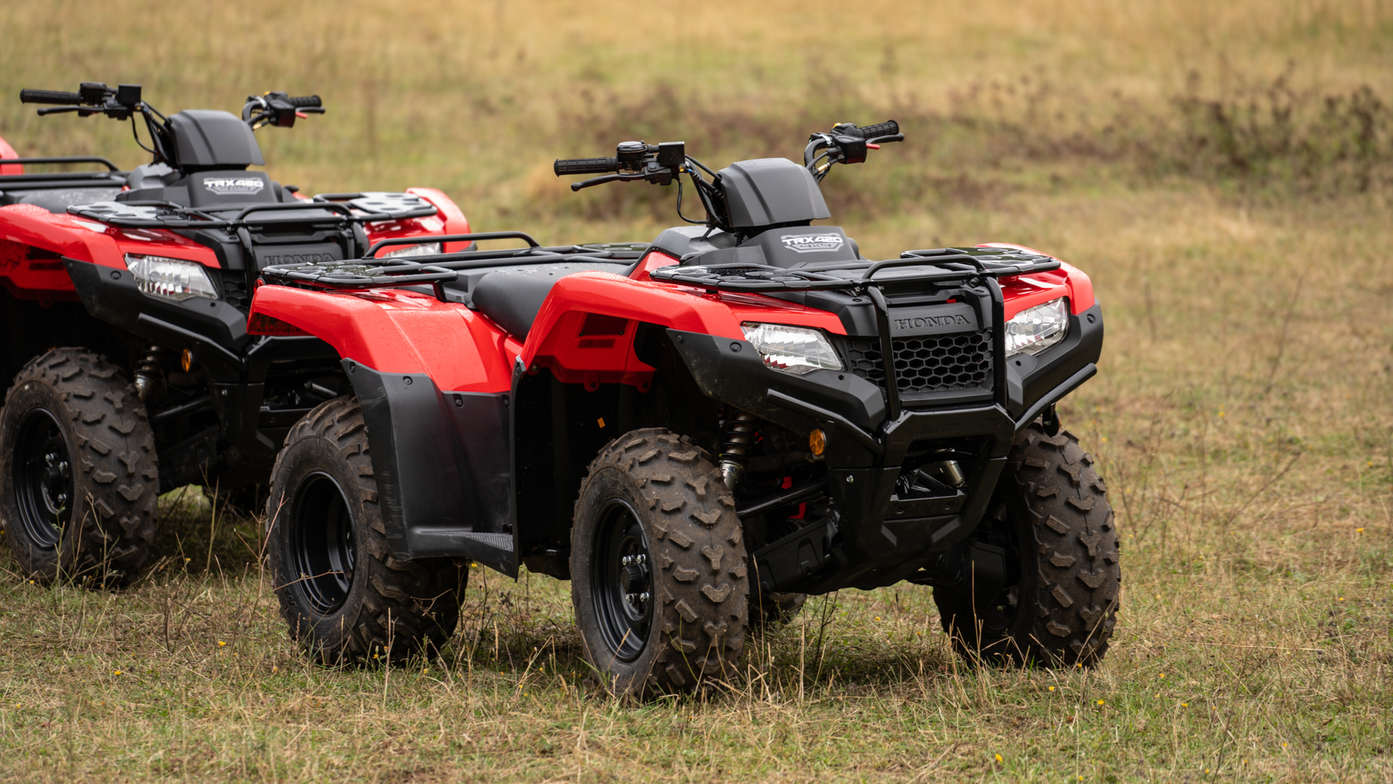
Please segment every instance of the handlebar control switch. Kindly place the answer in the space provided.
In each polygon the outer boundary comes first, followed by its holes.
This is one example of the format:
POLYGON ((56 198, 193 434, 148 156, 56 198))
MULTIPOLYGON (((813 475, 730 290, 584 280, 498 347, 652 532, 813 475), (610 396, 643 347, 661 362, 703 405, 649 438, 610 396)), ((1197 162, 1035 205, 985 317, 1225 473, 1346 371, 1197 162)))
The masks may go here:
POLYGON ((686 164, 685 142, 663 142, 658 145, 656 159, 658 164, 663 167, 678 171, 686 164))
POLYGON ((650 149, 649 145, 642 141, 625 141, 619 143, 616 148, 616 155, 619 171, 638 171, 642 169, 650 149))

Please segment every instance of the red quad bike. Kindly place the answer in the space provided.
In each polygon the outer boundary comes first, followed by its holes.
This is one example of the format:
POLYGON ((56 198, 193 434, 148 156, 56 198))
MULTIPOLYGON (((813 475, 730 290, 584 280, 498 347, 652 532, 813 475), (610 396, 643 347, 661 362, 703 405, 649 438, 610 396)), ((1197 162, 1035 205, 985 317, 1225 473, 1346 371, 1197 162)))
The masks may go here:
POLYGON ((275 92, 249 98, 240 118, 220 111, 188 110, 165 117, 141 99, 140 86, 85 83, 76 93, 24 89, 21 101, 54 105, 38 111, 131 120, 137 141, 154 159, 126 172, 102 158, 20 158, 0 140, 0 308, 6 327, 0 350, 0 388, 8 387, 0 429, 0 519, 21 570, 30 578, 74 577, 94 586, 126 584, 146 565, 156 533, 155 494, 190 483, 207 484, 236 498, 256 495, 290 426, 325 400, 338 399, 350 389, 335 349, 315 338, 247 330, 247 309, 262 266, 291 261, 355 258, 375 252, 440 252, 449 233, 468 233, 468 224, 454 203, 437 191, 325 195, 307 199, 250 167, 264 164, 253 130, 264 125, 291 126, 300 115, 323 112, 318 96, 295 98, 275 92))
POLYGON ((1120 578, 1114 518, 1092 459, 1057 421, 1055 403, 1095 373, 1104 330, 1088 276, 1052 257, 1007 245, 908 251, 891 260, 866 260, 841 228, 811 224, 830 215, 817 183, 834 163, 859 163, 880 143, 903 139, 892 122, 812 135, 801 166, 783 158, 741 161, 715 173, 685 154, 683 143, 624 142, 613 158, 556 161, 556 174, 604 174, 572 188, 619 180, 669 184, 687 176, 707 216, 698 226, 667 229, 650 244, 543 247, 522 233, 478 234, 473 240, 513 238, 527 245, 418 258, 269 266, 252 304, 252 324, 315 334, 339 352, 353 393, 322 404, 293 428, 275 464, 268 512, 269 558, 283 613, 300 643, 327 663, 396 657, 442 645, 456 626, 466 559, 516 576, 519 566, 569 580, 587 659, 610 689, 628 695, 678 692, 733 673, 748 633, 797 613, 805 595, 909 581, 932 586, 945 627, 962 653, 976 659, 1088 665, 1102 658, 1114 625, 1120 578))

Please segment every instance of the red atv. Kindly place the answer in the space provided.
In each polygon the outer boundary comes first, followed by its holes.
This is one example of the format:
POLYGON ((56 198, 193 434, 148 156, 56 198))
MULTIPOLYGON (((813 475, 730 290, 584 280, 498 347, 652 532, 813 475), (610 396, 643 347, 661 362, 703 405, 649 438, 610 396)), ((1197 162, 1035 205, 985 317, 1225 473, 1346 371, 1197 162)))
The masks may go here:
POLYGON ((239 496, 255 496, 289 427, 322 402, 349 391, 336 351, 314 338, 247 332, 247 309, 262 266, 290 261, 359 258, 374 242, 410 236, 387 251, 439 253, 443 234, 468 232, 468 224, 454 203, 436 190, 305 197, 250 167, 264 163, 253 130, 264 125, 291 126, 299 116, 323 111, 318 96, 295 98, 276 92, 249 98, 240 118, 220 111, 188 110, 165 117, 142 100, 140 86, 86 83, 75 93, 24 89, 21 101, 53 105, 39 114, 70 113, 132 121, 137 143, 153 155, 151 163, 124 172, 103 158, 20 158, 0 140, 0 305, 7 327, 0 349, 0 388, 9 387, 0 426, 0 524, 23 572, 32 578, 83 577, 93 585, 127 583, 147 561, 156 532, 155 501, 158 492, 196 482, 239 496))
POLYGON ((522 233, 476 234, 473 241, 513 239, 526 245, 414 258, 271 266, 252 303, 252 324, 319 336, 340 354, 353 393, 322 404, 294 427, 276 461, 268 510, 269 559, 283 613, 300 643, 328 662, 394 657, 441 645, 454 629, 469 560, 515 575, 520 566, 569 580, 587 657, 611 689, 628 694, 679 691, 730 673, 751 628, 790 618, 808 594, 911 582, 933 586, 944 624, 962 652, 974 657, 1073 665, 1100 660, 1113 628, 1120 580, 1114 520, 1092 460, 1060 426, 1054 404, 1095 373, 1104 331, 1088 276, 1052 257, 1006 245, 907 251, 893 260, 866 260, 840 227, 811 225, 830 216, 817 183, 834 163, 861 163, 879 144, 903 139, 892 122, 812 135, 801 166, 783 158, 741 161, 715 173, 685 154, 683 143, 624 142, 613 158, 556 161, 557 174, 603 174, 571 187, 640 180, 662 185, 688 178, 706 218, 662 233, 650 244, 543 247, 522 233))

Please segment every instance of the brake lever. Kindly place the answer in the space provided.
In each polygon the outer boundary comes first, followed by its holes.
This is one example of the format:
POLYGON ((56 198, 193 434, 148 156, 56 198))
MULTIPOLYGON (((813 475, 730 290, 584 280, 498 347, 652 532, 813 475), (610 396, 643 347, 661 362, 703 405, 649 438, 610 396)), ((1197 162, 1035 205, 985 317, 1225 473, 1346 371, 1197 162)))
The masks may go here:
POLYGON ((868 145, 871 144, 879 144, 896 142, 900 142, 904 140, 904 134, 892 134, 894 135, 882 136, 867 140, 868 145))
POLYGON ((581 189, 611 182, 645 179, 646 175, 642 174, 609 174, 598 177, 578 182, 573 182, 570 187, 572 191, 577 191, 581 189))
POLYGON ((43 116, 60 113, 78 112, 86 107, 76 106, 63 106, 59 107, 51 107, 36 109, 37 116, 43 116))

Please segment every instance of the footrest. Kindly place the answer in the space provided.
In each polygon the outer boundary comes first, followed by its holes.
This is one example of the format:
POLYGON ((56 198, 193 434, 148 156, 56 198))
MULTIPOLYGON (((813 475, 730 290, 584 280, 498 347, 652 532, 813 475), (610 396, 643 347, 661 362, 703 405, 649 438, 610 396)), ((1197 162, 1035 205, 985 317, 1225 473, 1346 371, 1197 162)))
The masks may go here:
POLYGON ((512 533, 477 532, 456 528, 426 528, 418 527, 409 529, 407 537, 409 550, 416 557, 443 557, 466 558, 516 576, 517 566, 512 533))

